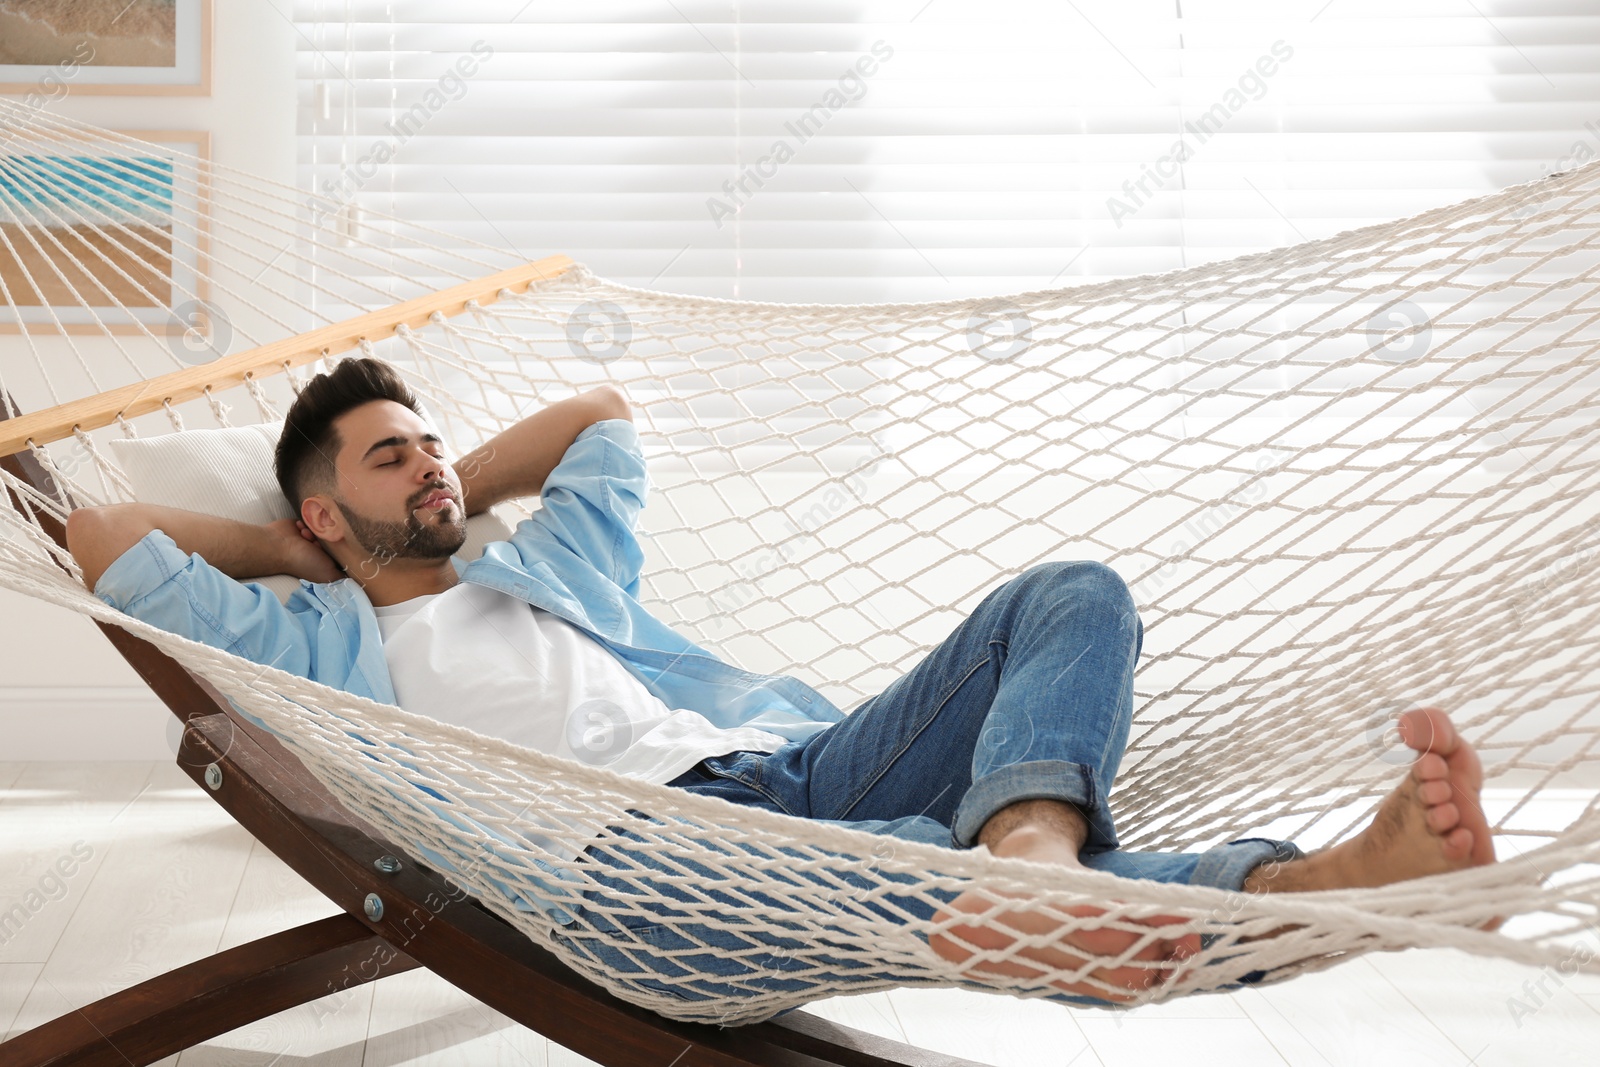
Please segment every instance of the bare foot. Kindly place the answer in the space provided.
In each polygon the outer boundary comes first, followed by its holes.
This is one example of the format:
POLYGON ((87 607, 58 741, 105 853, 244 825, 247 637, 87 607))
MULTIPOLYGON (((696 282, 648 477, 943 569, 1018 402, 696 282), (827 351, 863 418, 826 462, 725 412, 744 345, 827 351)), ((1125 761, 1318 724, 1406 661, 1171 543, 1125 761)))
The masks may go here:
MULTIPOLYGON (((1117 957, 1148 936, 1149 940, 1131 958, 1129 966, 1090 969, 1082 981, 1057 980, 1051 984, 1064 992, 1120 1003, 1135 999, 1110 992, 1087 979, 1137 992, 1168 980, 1181 961, 1199 953, 1201 946, 1199 934, 1166 939, 1091 924, 1062 932, 1049 947, 1022 946, 1009 960, 974 963, 972 970, 1018 977, 1036 977, 1053 970, 1077 970, 1094 958, 1117 957)), ((1074 921, 1105 914, 1106 908, 1087 905, 1045 907, 1027 904, 1027 898, 1019 897, 1019 908, 990 915, 981 926, 953 925, 946 934, 930 934, 929 945, 943 958, 960 964, 972 958, 975 950, 1005 950, 1021 937, 1053 934, 1074 921)), ((1026 828, 1013 831, 991 849, 995 854, 1083 869, 1075 848, 1063 845, 1059 840, 1026 828)), ((977 892, 967 890, 934 915, 935 923, 959 914, 978 915, 996 910, 996 904, 977 892)), ((1116 922, 1156 927, 1189 921, 1185 917, 1164 915, 1138 916, 1122 915, 1116 922)), ((1013 896, 990 890, 993 897, 1013 896)))
MULTIPOLYGON (((1386 797, 1370 824, 1352 839, 1275 868, 1259 868, 1247 878, 1242 889, 1248 893, 1370 887, 1496 862, 1492 836, 1479 799, 1484 776, 1476 752, 1458 733, 1445 711, 1435 708, 1410 709, 1400 717, 1399 726, 1403 743, 1419 753, 1404 780, 1386 797)), ((1495 918, 1481 928, 1496 930, 1504 919, 1495 918)))

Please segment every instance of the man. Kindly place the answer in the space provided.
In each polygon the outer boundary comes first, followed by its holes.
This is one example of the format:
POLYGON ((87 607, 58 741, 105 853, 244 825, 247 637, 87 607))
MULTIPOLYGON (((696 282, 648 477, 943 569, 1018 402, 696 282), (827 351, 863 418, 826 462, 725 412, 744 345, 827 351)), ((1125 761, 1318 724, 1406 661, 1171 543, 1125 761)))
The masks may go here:
MULTIPOLYGON (((143 504, 79 509, 68 518, 68 542, 90 589, 105 602, 160 627, 327 684, 547 752, 727 800, 882 834, 1122 875, 1254 893, 1373 886, 1494 861, 1492 839, 1478 800, 1483 777, 1476 755, 1440 709, 1413 709, 1398 722, 1403 741, 1420 755, 1359 836, 1309 856, 1290 843, 1249 837, 1194 854, 1121 851, 1107 802, 1132 722, 1132 676, 1144 633, 1127 588, 1111 569, 1091 561, 1042 564, 997 587, 923 662, 847 716, 795 677, 755 674, 727 664, 650 615, 637 600, 643 554, 634 532, 648 482, 628 402, 606 386, 548 406, 453 462, 395 369, 371 358, 346 360, 308 383, 289 412, 275 458, 280 487, 300 517, 259 527, 143 504), (469 566, 456 562, 469 514, 538 493, 542 507, 469 566), (287 606, 249 577, 283 572, 303 579, 287 606)), ((1041 967, 1069 969, 1146 941, 1127 966, 1094 970, 1087 976, 1118 989, 1143 990, 1200 949, 1198 934, 1167 939, 1106 928, 1068 931, 1046 947, 1024 947, 1005 964, 975 960, 972 968, 1026 976, 1041 967)), ((956 963, 1063 926, 1061 915, 1023 908, 1000 923, 956 924, 929 944, 956 963)), ((677 950, 670 907, 630 919, 584 914, 591 926, 625 925, 631 943, 677 950)), ((941 921, 989 909, 983 895, 943 892, 938 912, 915 896, 898 898, 904 911, 941 921)), ((1102 985, 1061 980, 1062 999, 1127 1000, 1102 985)), ((761 979, 748 961, 711 961, 744 984, 761 979)), ((601 872, 597 881, 620 896, 638 890, 601 872)), ((694 999, 683 983, 639 983, 694 999)), ((1156 930, 1178 919, 1154 914, 1137 921, 1156 930)), ((609 968, 590 940, 568 942, 609 968)))

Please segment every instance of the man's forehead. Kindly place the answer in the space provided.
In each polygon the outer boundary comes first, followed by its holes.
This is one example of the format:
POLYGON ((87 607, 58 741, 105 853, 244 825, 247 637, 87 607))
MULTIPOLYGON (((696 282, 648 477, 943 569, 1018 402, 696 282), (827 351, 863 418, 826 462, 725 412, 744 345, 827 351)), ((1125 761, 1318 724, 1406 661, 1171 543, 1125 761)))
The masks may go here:
POLYGON ((395 438, 414 439, 419 436, 435 437, 428 423, 407 407, 389 402, 370 404, 348 413, 349 424, 347 432, 342 435, 345 444, 340 458, 359 463, 380 443, 395 438))

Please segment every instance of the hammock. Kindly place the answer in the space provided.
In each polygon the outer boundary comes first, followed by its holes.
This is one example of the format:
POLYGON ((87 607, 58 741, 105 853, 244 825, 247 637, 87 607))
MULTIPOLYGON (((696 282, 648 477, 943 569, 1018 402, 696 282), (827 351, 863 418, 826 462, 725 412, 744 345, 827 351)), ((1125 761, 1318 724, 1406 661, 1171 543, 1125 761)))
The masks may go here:
MULTIPOLYGON (((1288 978, 1369 951, 1438 946, 1600 974, 1586 941, 1600 903, 1599 584, 1592 564, 1600 472, 1596 254, 1598 163, 1385 225, 1182 271, 992 298, 896 305, 783 305, 681 296, 618 285, 560 257, 528 265, 522 258, 15 104, 0 103, 0 311, 5 319, 0 456, 29 453, 64 491, 58 499, 0 471, 17 507, 5 515, 0 584, 128 631, 206 679, 242 713, 275 733, 342 804, 601 987, 673 1020, 753 1024, 822 997, 901 985, 958 986, 1025 997, 1059 996, 1050 983, 1089 977, 1137 953, 1017 978, 978 968, 1009 960, 1025 941, 954 964, 922 940, 945 926, 881 920, 894 898, 978 889, 996 906, 967 925, 1001 924, 1021 894, 1039 906, 1108 905, 1109 926, 1153 937, 1132 915, 1181 915, 1206 949, 1131 1004, 1288 978), (1409 758, 1390 738, 1394 715, 1420 703, 1445 707, 1482 756, 1499 863, 1365 890, 1251 896, 1080 873, 874 835, 729 804, 486 738, 159 630, 111 608, 84 588, 77 564, 41 527, 76 506, 136 499, 120 454, 157 432, 247 432, 222 394, 233 389, 264 427, 279 419, 307 370, 359 351, 397 364, 457 456, 544 404, 607 381, 632 401, 654 484, 639 530, 647 554, 641 602, 700 646, 753 671, 792 673, 847 710, 912 667, 997 583, 1048 559, 1100 559, 1125 577, 1146 625, 1133 731, 1111 800, 1125 849, 1197 851, 1246 835, 1335 844, 1365 826, 1409 758), (626 899, 686 941, 679 975, 616 964, 639 944, 563 913, 592 883, 577 855, 598 840, 645 858, 626 899), (693 969, 707 925, 741 938, 748 976, 710 980, 693 969), (217 428, 187 430, 181 407, 217 428)), ((281 598, 297 583, 263 575, 281 598)))

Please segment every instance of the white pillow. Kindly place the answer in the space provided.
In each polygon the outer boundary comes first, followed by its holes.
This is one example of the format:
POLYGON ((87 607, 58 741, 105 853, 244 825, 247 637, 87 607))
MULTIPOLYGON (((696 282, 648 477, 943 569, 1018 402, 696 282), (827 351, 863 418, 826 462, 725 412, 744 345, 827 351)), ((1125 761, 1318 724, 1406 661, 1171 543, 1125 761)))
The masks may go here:
MULTIPOLYGON (((136 500, 261 525, 280 519, 296 518, 296 513, 284 497, 273 473, 273 452, 283 427, 283 419, 273 423, 224 428, 191 430, 138 439, 113 438, 108 441, 113 457, 126 476, 136 500)), ((465 543, 455 557, 466 564, 480 557, 487 544, 510 539, 517 519, 515 511, 502 504, 467 518, 465 543)), ((299 586, 298 578, 283 574, 242 579, 262 582, 284 603, 299 586)))

